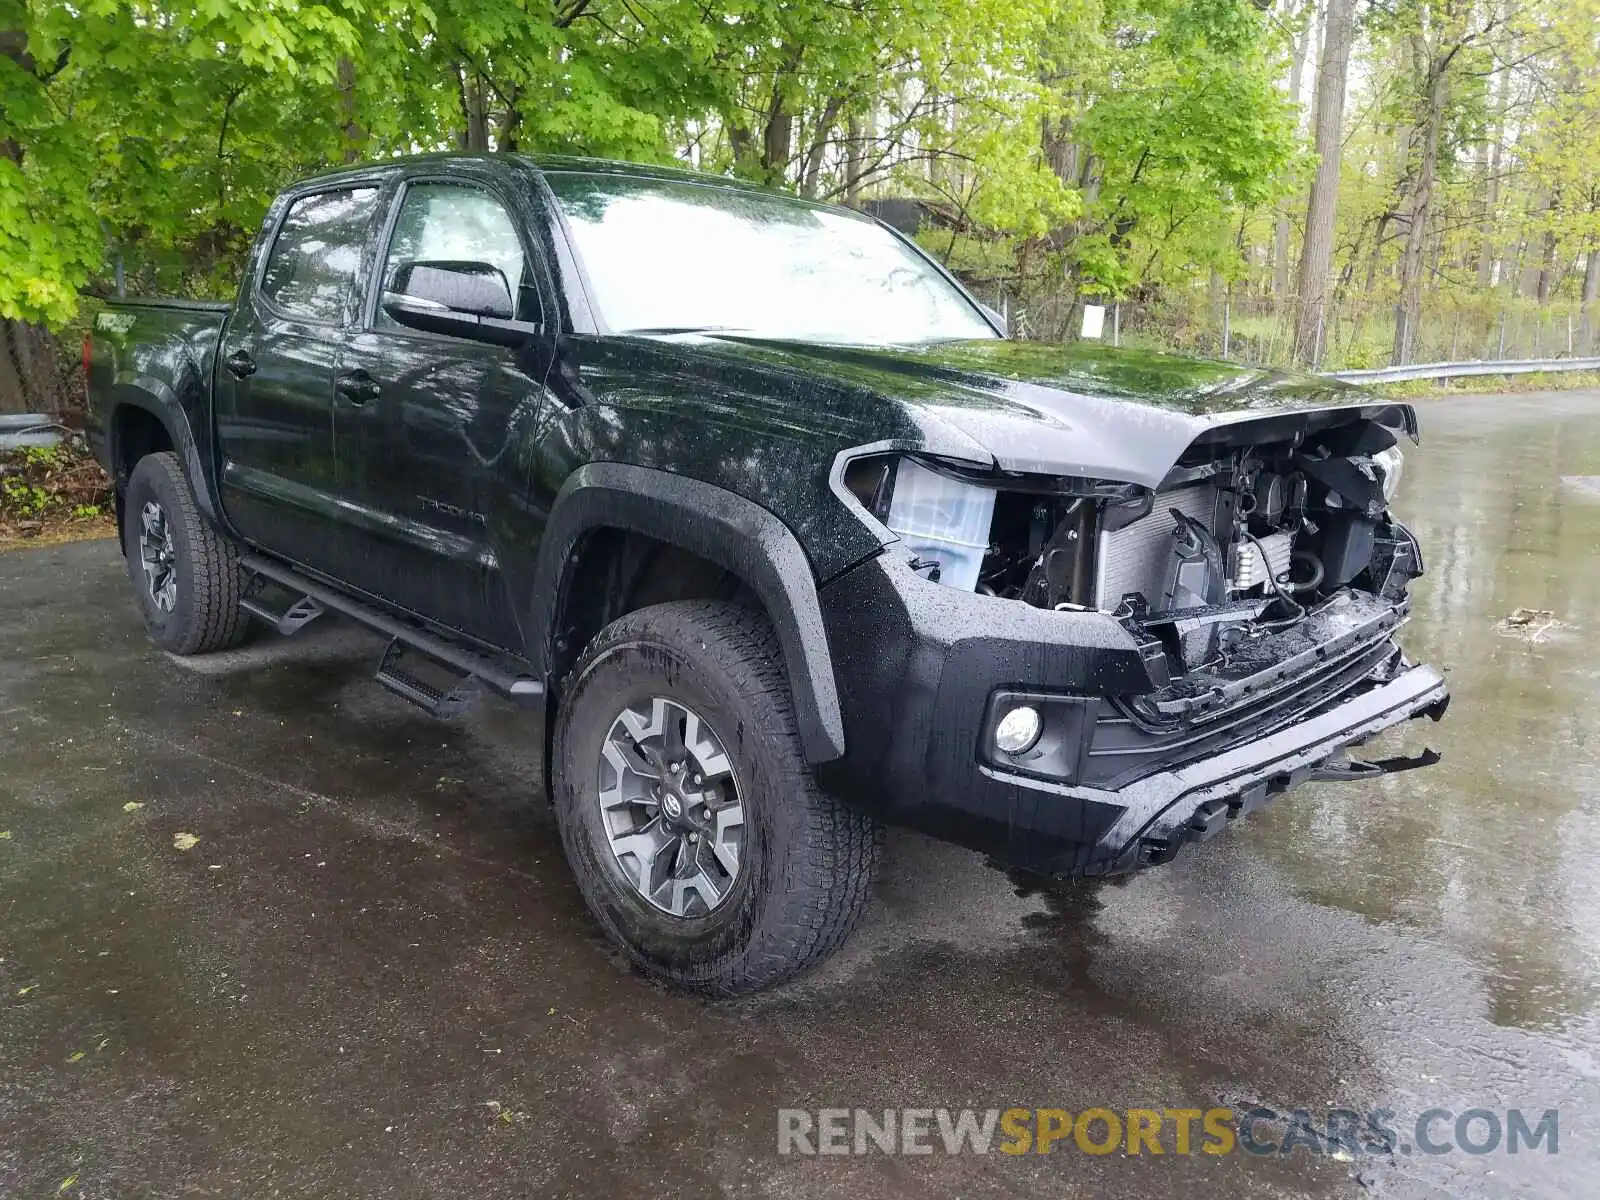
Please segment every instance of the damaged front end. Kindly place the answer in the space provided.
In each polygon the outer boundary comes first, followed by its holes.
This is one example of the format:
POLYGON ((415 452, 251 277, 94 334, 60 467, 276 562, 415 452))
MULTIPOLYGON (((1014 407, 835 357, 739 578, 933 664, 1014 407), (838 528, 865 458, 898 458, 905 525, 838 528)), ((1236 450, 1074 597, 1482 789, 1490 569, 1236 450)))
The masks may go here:
POLYGON ((1063 638, 1073 637, 1073 616, 1114 621, 1137 648, 1149 685, 1131 690, 1104 679, 1104 690, 1000 689, 989 698, 977 759, 994 775, 1069 787, 1074 796, 1115 798, 1124 815, 1115 824, 1126 846, 1103 842, 1087 870, 1125 869, 1158 861, 1270 794, 1310 778, 1357 778, 1432 762, 1436 756, 1353 764, 1344 750, 1407 716, 1441 717, 1448 697, 1433 671, 1413 668, 1392 638, 1409 613, 1408 583, 1423 572, 1418 542, 1389 510, 1403 464, 1397 433, 1412 433, 1408 409, 1330 409, 1221 423, 1197 436, 1155 488, 1111 480, 1005 472, 923 457, 869 455, 846 463, 842 484, 911 551, 913 572, 950 587, 1061 614, 1063 638), (1278 744, 1295 747, 1283 766, 1228 780, 1213 796, 1197 781, 1236 752, 1269 764, 1278 744), (1348 718, 1339 736, 1306 749, 1319 718, 1338 709, 1348 718), (1004 722, 1009 713, 1025 709, 1039 716, 1004 722), (1374 712, 1363 715, 1353 701, 1364 696, 1374 712))

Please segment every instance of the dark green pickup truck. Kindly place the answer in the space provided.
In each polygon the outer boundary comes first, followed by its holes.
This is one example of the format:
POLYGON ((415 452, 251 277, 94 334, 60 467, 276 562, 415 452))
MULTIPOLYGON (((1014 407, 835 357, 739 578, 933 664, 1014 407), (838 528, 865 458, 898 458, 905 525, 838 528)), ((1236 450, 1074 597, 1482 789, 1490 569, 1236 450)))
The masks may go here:
POLYGON ((579 888, 604 931, 646 972, 713 995, 777 983, 838 947, 867 901, 882 821, 911 825, 1027 870, 1082 878, 1158 865, 1305 779, 1361 779, 1429 760, 1351 761, 1348 746, 1448 703, 1443 679, 1394 644, 1421 551, 1388 508, 1415 413, 1333 382, 1135 352, 1019 342, 914 244, 860 214, 684 172, 589 161, 453 155, 388 161, 298 183, 273 203, 233 305, 119 301, 98 316, 89 361, 93 445, 115 478, 127 570, 153 640, 189 655, 237 644, 254 618, 288 635, 333 609, 387 636, 378 681, 433 713, 450 717, 487 690, 527 707, 545 778, 579 888))

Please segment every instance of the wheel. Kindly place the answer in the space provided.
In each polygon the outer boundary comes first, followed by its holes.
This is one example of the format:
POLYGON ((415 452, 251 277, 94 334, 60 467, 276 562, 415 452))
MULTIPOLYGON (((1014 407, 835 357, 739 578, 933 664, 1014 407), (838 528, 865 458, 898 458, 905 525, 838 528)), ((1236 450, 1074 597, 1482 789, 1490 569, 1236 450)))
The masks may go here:
POLYGON ((201 518, 176 454, 164 452, 142 457, 133 470, 124 497, 123 547, 127 568, 150 637, 160 649, 184 655, 224 649, 239 644, 248 630, 248 618, 239 604, 245 585, 236 547, 201 518))
POLYGON ((667 983, 712 996, 734 996, 773 986, 823 959, 841 944, 866 905, 881 836, 875 821, 836 802, 817 786, 804 757, 776 636, 762 614, 731 602, 683 601, 636 610, 597 634, 571 673, 558 715, 554 748, 555 808, 564 848, 587 906, 607 936, 643 971, 667 983))

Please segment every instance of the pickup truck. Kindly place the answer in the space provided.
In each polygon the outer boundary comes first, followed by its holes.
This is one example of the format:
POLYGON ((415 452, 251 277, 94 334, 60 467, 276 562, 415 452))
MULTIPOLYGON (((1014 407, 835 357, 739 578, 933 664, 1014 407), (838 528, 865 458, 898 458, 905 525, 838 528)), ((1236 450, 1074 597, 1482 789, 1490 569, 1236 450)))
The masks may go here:
POLYGON ((526 707, 548 795, 579 890, 603 932, 643 971, 674 986, 725 997, 775 985, 835 950, 865 907, 886 821, 955 841, 1012 868, 1074 879, 1118 875, 1162 864, 1305 780, 1359 780, 1436 758, 1350 759, 1347 749, 1406 719, 1444 714, 1446 684, 1395 644, 1422 554, 1390 508, 1415 412, 1333 381, 1136 351, 1020 341, 912 241, 859 213, 687 171, 577 159, 444 155, 391 160, 297 182, 271 205, 233 304, 116 301, 97 315, 86 351, 92 445, 114 479, 126 567, 151 639, 180 656, 233 647, 257 620, 287 635, 333 610, 388 638, 377 681, 443 718, 490 692, 526 707))

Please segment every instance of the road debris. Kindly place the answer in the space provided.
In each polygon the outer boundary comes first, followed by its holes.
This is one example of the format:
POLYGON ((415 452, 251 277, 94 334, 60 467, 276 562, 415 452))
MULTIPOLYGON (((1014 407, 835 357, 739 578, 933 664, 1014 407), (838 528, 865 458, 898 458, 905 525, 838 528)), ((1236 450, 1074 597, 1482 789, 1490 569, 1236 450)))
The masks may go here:
POLYGON ((1518 638, 1536 644, 1575 632, 1574 626, 1557 618, 1552 610, 1518 607, 1495 624, 1495 632, 1501 636, 1518 638))

